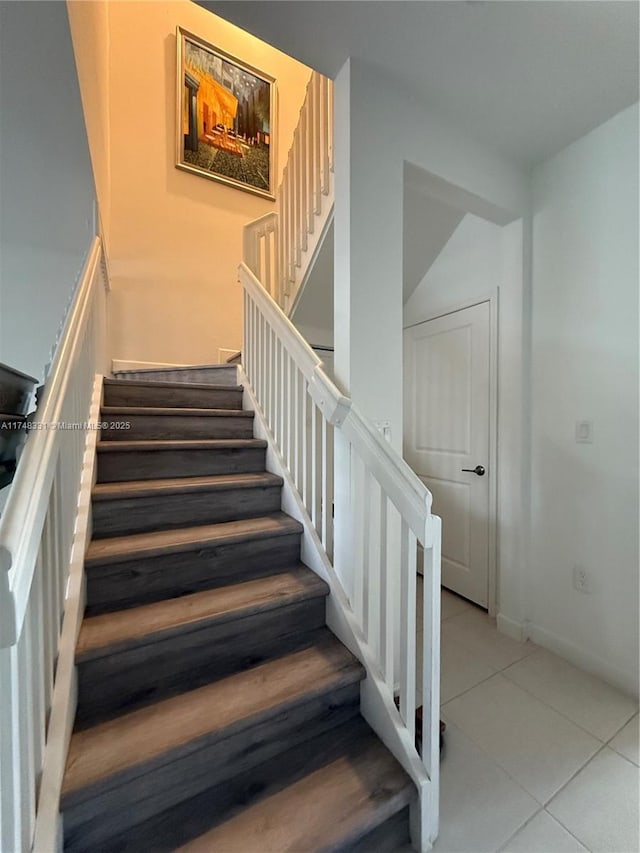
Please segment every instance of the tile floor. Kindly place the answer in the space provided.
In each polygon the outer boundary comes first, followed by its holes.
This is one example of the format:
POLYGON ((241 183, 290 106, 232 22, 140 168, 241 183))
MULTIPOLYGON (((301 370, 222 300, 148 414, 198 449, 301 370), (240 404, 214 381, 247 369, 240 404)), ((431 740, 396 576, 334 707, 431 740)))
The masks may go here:
POLYGON ((638 703, 605 683, 531 643, 520 644, 499 633, 486 613, 443 589, 442 600, 442 717, 447 723, 446 743, 441 765, 441 832, 434 849, 441 853, 558 853, 589 850, 593 853, 639 853, 638 703))

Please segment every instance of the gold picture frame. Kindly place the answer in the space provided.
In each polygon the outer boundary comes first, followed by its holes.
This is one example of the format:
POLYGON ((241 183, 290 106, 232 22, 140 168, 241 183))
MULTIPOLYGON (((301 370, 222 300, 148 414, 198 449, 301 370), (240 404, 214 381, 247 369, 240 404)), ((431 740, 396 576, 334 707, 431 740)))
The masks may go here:
POLYGON ((176 155, 177 168, 275 201, 276 127, 277 96, 275 79, 178 26, 177 32, 176 155))

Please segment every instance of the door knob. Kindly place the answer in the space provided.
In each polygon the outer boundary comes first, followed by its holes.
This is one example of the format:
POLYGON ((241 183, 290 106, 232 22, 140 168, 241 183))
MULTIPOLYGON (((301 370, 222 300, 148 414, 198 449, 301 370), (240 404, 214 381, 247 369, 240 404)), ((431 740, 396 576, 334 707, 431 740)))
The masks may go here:
POLYGON ((473 469, 460 469, 464 472, 467 472, 474 473, 478 476, 483 476, 485 473, 485 469, 482 465, 478 465, 473 469))

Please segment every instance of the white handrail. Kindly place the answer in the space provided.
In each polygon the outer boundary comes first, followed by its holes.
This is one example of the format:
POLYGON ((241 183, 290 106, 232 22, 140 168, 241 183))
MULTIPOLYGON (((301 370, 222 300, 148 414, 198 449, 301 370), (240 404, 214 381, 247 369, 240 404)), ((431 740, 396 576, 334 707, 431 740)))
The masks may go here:
MULTIPOLYGON (((439 647, 440 523, 431 513, 432 495, 417 476, 322 370, 322 362, 262 285, 257 275, 243 262, 238 273, 244 292, 244 325, 243 366, 265 420, 307 512, 308 519, 342 583, 341 598, 346 597, 375 669, 370 680, 379 689, 388 716, 395 714, 406 735, 395 742, 398 758, 407 768, 419 760, 427 775, 415 779, 419 784, 423 849, 427 849, 437 833, 439 756, 439 647), (341 519, 343 528, 350 532, 351 543, 341 565, 334 553, 334 480, 349 492, 348 519, 341 519), (416 695, 417 630, 417 543, 424 548, 423 688, 421 698, 416 695), (419 755, 414 744, 416 707, 423 705, 422 745, 419 755), (339 466, 335 463, 338 450, 342 453, 339 466), (396 712, 393 702, 396 694, 399 707, 396 712)), ((387 733, 381 723, 378 733, 384 738, 387 733)))
POLYGON ((0 524, 0 693, 3 709, 0 725, 0 851, 29 851, 33 839, 36 804, 46 745, 46 726, 51 706, 58 648, 74 542, 79 493, 86 438, 92 427, 88 422, 96 374, 102 373, 105 362, 106 316, 106 285, 100 239, 96 237, 92 243, 58 343, 43 399, 29 432, 0 524))
POLYGON ((39 542, 33 531, 41 530, 47 507, 47 496, 54 470, 51 463, 59 441, 59 432, 56 428, 61 422, 61 414, 69 384, 72 359, 77 352, 79 337, 85 326, 94 280, 101 255, 100 239, 95 238, 90 249, 81 280, 46 384, 44 396, 30 429, 30 438, 24 448, 5 510, 0 520, 0 570, 8 571, 14 610, 14 619, 5 611, 0 601, 0 617, 4 630, 0 629, 0 646, 13 645, 17 640, 24 618, 31 580, 25 566, 33 566, 39 542), (12 623, 13 632, 8 633, 5 626, 12 623))
POLYGON ((240 265, 240 281, 271 326, 280 326, 286 336, 289 354, 308 383, 310 395, 331 426, 341 426, 348 439, 358 445, 364 463, 376 471, 381 484, 391 499, 400 506, 403 516, 416 536, 422 541, 425 536, 425 526, 431 514, 432 495, 415 473, 358 411, 322 370, 322 361, 293 324, 268 294, 246 263, 240 265))

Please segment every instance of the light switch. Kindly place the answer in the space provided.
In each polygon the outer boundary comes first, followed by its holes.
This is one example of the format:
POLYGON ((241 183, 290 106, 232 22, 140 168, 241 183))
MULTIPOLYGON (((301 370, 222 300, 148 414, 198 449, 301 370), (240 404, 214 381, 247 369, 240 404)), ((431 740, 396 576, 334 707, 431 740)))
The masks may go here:
POLYGON ((576 422, 575 435, 575 441, 578 443, 593 443, 593 422, 589 420, 584 420, 576 422))
POLYGON ((377 430, 382 434, 385 439, 389 442, 391 441, 391 425, 390 421, 386 420, 375 420, 374 424, 377 430))

